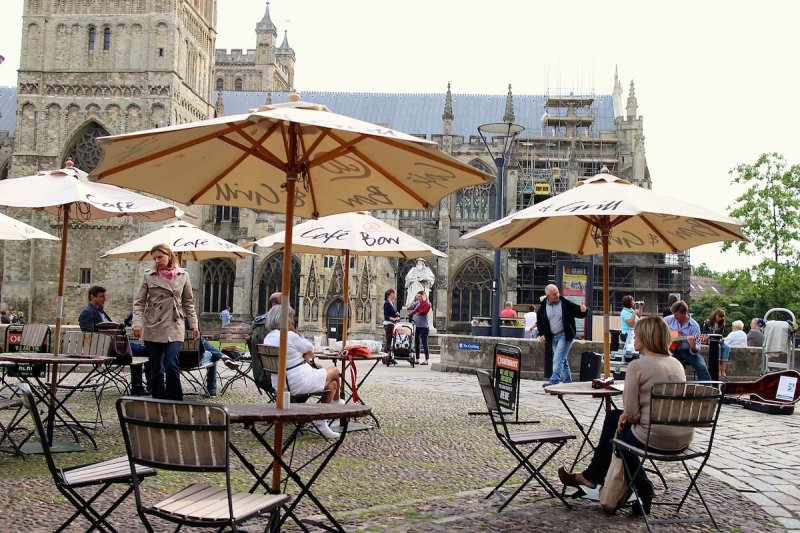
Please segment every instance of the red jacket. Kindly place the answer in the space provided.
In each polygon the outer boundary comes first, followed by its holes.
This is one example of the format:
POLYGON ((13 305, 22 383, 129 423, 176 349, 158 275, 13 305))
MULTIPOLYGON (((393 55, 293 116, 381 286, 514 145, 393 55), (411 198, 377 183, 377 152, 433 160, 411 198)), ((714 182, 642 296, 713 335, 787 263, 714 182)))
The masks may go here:
POLYGON ((408 313, 409 318, 414 314, 427 315, 431 309, 431 305, 428 300, 424 300, 413 310, 408 313))

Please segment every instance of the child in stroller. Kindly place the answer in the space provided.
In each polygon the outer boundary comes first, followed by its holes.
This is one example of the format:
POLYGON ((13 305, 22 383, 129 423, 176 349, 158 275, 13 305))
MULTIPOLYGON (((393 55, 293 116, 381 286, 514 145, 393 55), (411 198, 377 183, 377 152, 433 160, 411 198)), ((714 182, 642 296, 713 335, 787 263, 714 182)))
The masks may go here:
POLYGON ((401 359, 408 360, 413 368, 415 366, 414 345, 414 325, 409 322, 399 322, 395 324, 392 336, 392 340, 388 354, 384 361, 387 366, 397 364, 397 359, 401 359))

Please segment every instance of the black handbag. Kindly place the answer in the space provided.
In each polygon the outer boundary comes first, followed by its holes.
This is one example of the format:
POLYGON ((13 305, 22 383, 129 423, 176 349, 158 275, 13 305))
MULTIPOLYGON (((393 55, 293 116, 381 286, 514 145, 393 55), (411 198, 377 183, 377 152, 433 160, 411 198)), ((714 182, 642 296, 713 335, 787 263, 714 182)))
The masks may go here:
POLYGON ((115 358, 116 364, 124 365, 128 365, 132 363, 132 352, 130 344, 124 325, 110 322, 96 324, 95 328, 95 332, 111 336, 113 339, 108 356, 115 358))

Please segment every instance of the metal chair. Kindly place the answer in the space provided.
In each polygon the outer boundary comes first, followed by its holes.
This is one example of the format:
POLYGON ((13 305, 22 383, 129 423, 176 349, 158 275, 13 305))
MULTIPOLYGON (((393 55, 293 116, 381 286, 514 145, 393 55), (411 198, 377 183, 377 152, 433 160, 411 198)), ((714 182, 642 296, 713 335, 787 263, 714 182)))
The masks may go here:
POLYGON ((509 496, 497 510, 502 511, 534 478, 550 497, 558 498, 565 506, 571 507, 563 497, 542 474, 542 470, 567 442, 576 437, 565 433, 559 429, 545 428, 512 432, 509 428, 518 425, 525 425, 539 423, 534 421, 508 421, 500 408, 495 388, 490 375, 485 371, 480 370, 476 372, 486 405, 490 417, 497 437, 501 444, 514 456, 518 463, 512 470, 485 498, 496 494, 502 497, 499 490, 509 479, 522 469, 526 470, 528 475, 524 482, 509 496), (552 448, 548 454, 536 463, 534 460, 537 452, 545 446, 552 448))
POLYGON ((652 532, 652 524, 711 522, 715 528, 719 529, 707 504, 697 484, 698 478, 710 456, 718 418, 723 396, 721 382, 666 382, 654 384, 651 392, 650 425, 644 447, 637 447, 615 438, 613 442, 615 447, 627 454, 638 458, 638 467, 631 473, 631 463, 624 461, 627 479, 636 479, 645 462, 680 462, 689 480, 689 484, 679 501, 659 502, 657 498, 653 499, 652 505, 674 506, 676 515, 680 512, 690 492, 694 489, 707 513, 708 517, 703 517, 660 519, 656 520, 648 518, 647 509, 634 483, 631 488, 636 496, 645 519, 648 530, 652 532), (653 450, 648 447, 654 428, 665 426, 678 427, 707 428, 702 434, 695 433, 695 437, 690 446, 680 452, 668 453, 653 450), (690 470, 688 460, 700 460, 693 462, 694 473, 690 470))
MULTIPOLYGON (((88 520, 90 525, 87 531, 95 530, 113 532, 117 531, 107 520, 111 514, 133 491, 133 478, 130 464, 125 456, 115 458, 97 463, 64 468, 56 467, 51 451, 47 444, 47 435, 32 393, 26 385, 19 385, 18 389, 24 405, 32 417, 47 465, 57 489, 76 510, 55 532, 60 532, 70 526, 75 518, 82 516, 88 520), (94 508, 94 504, 101 495, 114 484, 126 485, 124 492, 102 514, 94 508), (77 490, 91 487, 95 492, 88 497, 82 496, 77 490)), ((136 466, 135 472, 138 479, 155 475, 156 471, 149 467, 136 466)))
POLYGON ((227 526, 236 532, 240 523, 264 514, 269 514, 269 531, 276 530, 279 509, 289 498, 284 494, 254 494, 232 490, 231 486, 230 463, 230 429, 228 413, 223 406, 197 403, 123 397, 116 404, 129 461, 138 513, 148 532, 154 531, 147 516, 154 516, 183 526, 214 527, 221 529, 227 526), (205 482, 207 472, 225 475, 225 487, 221 488, 209 485, 202 481, 188 485, 175 494, 154 504, 146 505, 143 500, 140 476, 134 472, 141 466, 201 474, 205 482))
POLYGON ((13 384, 6 387, 13 392, 6 397, 0 397, 0 413, 12 413, 10 418, 7 422, 0 418, 0 451, 24 457, 20 447, 29 437, 30 431, 20 425, 28 412, 24 409, 24 404, 21 398, 15 393, 13 384), (27 434, 18 441, 14 436, 15 432, 22 432, 27 434), (7 441, 8 447, 3 446, 7 441))

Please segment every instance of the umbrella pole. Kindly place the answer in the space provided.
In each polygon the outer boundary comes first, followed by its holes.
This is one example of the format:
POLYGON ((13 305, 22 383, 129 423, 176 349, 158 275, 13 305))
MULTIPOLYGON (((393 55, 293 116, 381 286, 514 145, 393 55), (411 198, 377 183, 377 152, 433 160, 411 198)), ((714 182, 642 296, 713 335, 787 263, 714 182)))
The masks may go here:
MULTIPOLYGON (((607 225, 604 223, 601 228, 602 236, 603 260, 603 334, 604 356, 604 377, 610 377, 610 328, 609 305, 609 235, 610 231, 607 225)), ((607 217, 603 217, 606 223, 607 217)))
MULTIPOLYGON (((344 303, 342 333, 342 350, 346 350, 346 346, 348 327, 349 303, 349 274, 350 254, 350 250, 345 250, 345 257, 344 278, 343 289, 344 295, 343 299, 344 303)), ((342 368, 340 378, 340 398, 345 399, 345 392, 344 390, 346 377, 345 376, 345 363, 343 360, 341 363, 342 368)))
MULTIPOLYGON (((71 204, 62 205, 62 227, 60 260, 57 305, 57 311, 54 336, 50 339, 51 347, 54 357, 59 356, 63 313, 64 283, 69 218, 71 204)), ((53 363, 52 370, 50 388, 52 399, 50 403, 52 407, 55 403, 58 379, 58 363, 53 363)), ((47 433, 47 437, 48 443, 42 445, 48 445, 52 444, 54 417, 52 411, 48 416, 47 433)))
MULTIPOLYGON (((297 162, 297 126, 294 122, 289 127, 289 142, 286 190, 287 204, 284 243, 284 252, 282 274, 282 300, 280 322, 280 333, 277 390, 276 404, 278 409, 288 408, 290 405, 284 405, 284 393, 286 381, 286 363, 288 340, 288 311, 291 299, 291 265, 292 231, 295 203, 295 193, 298 167, 297 162)), ((282 454, 283 424, 277 423, 274 428, 274 440, 273 447, 276 458, 282 454)), ((280 464, 276 459, 273 463, 272 478, 272 489, 274 493, 280 493, 281 475, 280 464)))

